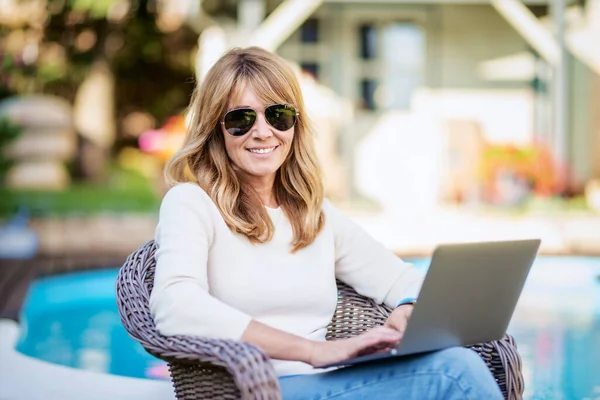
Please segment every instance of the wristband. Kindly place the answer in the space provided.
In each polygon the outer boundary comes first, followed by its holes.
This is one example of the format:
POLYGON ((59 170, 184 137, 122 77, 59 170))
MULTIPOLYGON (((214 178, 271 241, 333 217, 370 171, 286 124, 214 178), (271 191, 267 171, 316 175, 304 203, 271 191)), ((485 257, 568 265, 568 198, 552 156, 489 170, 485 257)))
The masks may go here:
POLYGON ((417 298, 413 297, 408 297, 399 301, 396 307, 397 308, 403 305, 407 305, 408 304, 412 305, 416 304, 417 300, 417 298))

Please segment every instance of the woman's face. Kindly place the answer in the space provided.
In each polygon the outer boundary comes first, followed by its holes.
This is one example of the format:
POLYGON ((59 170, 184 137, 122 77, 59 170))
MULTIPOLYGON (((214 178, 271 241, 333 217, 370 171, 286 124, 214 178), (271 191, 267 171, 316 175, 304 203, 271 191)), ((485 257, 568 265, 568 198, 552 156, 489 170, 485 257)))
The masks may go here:
POLYGON ((244 107, 256 110, 257 114, 256 121, 249 132, 242 136, 237 137, 229 134, 221 124, 227 153, 233 165, 246 174, 248 179, 258 182, 273 184, 276 173, 283 163, 289 153, 294 134, 294 127, 286 131, 279 131, 266 122, 264 108, 269 104, 262 104, 251 87, 246 86, 240 94, 235 104, 229 104, 228 110, 244 107))

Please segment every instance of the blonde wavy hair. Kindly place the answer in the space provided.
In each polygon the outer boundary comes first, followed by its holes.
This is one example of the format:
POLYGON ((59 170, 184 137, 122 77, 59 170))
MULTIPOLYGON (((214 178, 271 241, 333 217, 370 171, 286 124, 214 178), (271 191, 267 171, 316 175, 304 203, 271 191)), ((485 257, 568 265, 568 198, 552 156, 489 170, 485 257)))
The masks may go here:
POLYGON ((286 103, 294 105, 299 113, 289 154, 276 175, 274 186, 275 199, 289 220, 293 230, 292 253, 308 246, 314 241, 324 225, 322 206, 324 196, 321 170, 318 164, 314 144, 313 135, 306 116, 303 99, 297 78, 289 65, 278 56, 256 46, 244 49, 233 49, 222 56, 210 70, 202 83, 193 94, 189 109, 190 121, 186 138, 182 147, 168 162, 165 168, 165 177, 169 185, 192 181, 197 183, 214 201, 230 230, 245 235, 252 243, 266 243, 274 236, 274 226, 256 191, 243 181, 228 157, 220 123, 226 112, 231 99, 235 99, 245 87, 251 87, 263 104, 286 103))

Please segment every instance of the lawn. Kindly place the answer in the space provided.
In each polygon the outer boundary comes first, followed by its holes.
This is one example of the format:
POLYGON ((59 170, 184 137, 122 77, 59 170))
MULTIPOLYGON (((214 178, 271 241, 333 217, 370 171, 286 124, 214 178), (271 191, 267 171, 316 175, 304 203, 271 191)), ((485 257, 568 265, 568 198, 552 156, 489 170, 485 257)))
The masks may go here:
POLYGON ((15 191, 4 188, 0 189, 0 219, 8 218, 16 212, 20 207, 25 207, 33 217, 59 217, 73 215, 90 215, 104 213, 138 213, 155 212, 159 207, 160 199, 153 185, 147 178, 136 172, 116 167, 112 167, 107 182, 103 184, 79 183, 73 183, 69 189, 64 191, 15 191))

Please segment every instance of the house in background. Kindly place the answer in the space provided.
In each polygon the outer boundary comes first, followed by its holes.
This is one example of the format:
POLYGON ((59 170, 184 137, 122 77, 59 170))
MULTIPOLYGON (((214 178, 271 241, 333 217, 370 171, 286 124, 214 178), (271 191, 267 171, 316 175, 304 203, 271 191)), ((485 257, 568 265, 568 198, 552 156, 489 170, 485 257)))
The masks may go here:
POLYGON ((475 183, 483 149, 490 145, 509 143, 520 145, 536 142, 545 143, 568 169, 576 185, 581 187, 589 180, 600 177, 600 157, 594 157, 600 150, 600 54, 594 38, 600 36, 594 27, 600 25, 600 0, 235 0, 156 0, 165 21, 185 22, 199 34, 196 73, 199 81, 223 52, 233 46, 259 45, 276 52, 293 63, 300 70, 309 113, 314 117, 319 151, 323 162, 330 196, 353 201, 370 198, 387 208, 401 209, 430 208, 445 199, 478 202, 481 196, 475 183), (553 26, 566 27, 552 34, 553 26))
MULTIPOLYGON (((552 67, 533 49, 531 45, 489 1, 355 1, 331 0, 323 2, 310 16, 277 50, 280 55, 296 63, 319 82, 352 104, 355 111, 342 130, 338 147, 357 190, 383 203, 397 206, 400 198, 412 197, 413 206, 431 205, 454 189, 448 183, 461 174, 460 182, 469 182, 468 169, 475 177, 478 154, 472 150, 483 142, 524 144, 538 139, 553 144, 552 67), (431 182, 439 182, 434 189, 431 182)), ((567 133, 564 145, 564 157, 576 182, 581 184, 600 175, 600 124, 598 109, 600 94, 600 78, 590 67, 571 54, 567 58, 568 84, 567 133)), ((549 13, 548 1, 525 1, 529 9, 543 24, 549 13)), ((571 2, 571 14, 584 11, 583 4, 571 2)), ((462 187, 465 197, 478 196, 467 187, 462 187)))

